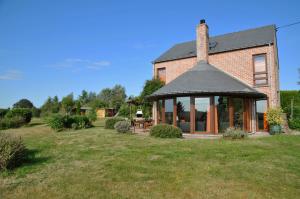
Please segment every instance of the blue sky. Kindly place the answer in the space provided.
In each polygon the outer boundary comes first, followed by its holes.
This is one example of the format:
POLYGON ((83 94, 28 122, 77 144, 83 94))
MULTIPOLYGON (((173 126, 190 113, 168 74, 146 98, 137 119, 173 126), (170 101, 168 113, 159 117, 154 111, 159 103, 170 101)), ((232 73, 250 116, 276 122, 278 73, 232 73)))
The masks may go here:
MULTIPOLYGON (((241 1, 174 1, 158 1, 154 0, 148 1, 54 0, 0 0, 0 107, 8 107, 21 98, 28 98, 37 106, 41 106, 48 96, 58 95, 59 98, 72 92, 77 96, 83 90, 99 92, 103 88, 119 84, 125 86, 128 95, 139 95, 145 80, 152 77, 152 61, 175 43, 187 41, 195 39, 195 29, 200 19, 205 18, 207 22, 211 36, 272 24, 279 26, 300 21, 300 1, 241 1)), ((300 25, 278 30, 278 37, 280 68, 280 79, 281 89, 300 89, 296 82, 299 80, 297 70, 300 66, 299 52, 300 40, 300 25)))

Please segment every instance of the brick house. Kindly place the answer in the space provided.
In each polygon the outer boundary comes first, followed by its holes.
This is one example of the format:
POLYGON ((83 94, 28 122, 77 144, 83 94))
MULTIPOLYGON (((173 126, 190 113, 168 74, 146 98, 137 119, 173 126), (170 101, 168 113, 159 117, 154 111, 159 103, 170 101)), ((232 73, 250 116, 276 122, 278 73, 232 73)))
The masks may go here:
POLYGON ((227 127, 240 127, 248 132, 265 131, 268 129, 265 117, 265 113, 268 107, 274 107, 279 106, 279 72, 276 33, 275 25, 271 25, 212 37, 209 37, 208 30, 208 26, 202 19, 196 29, 196 40, 175 45, 160 56, 153 63, 154 78, 160 78, 166 85, 148 97, 153 101, 153 116, 155 124, 162 123, 172 124, 180 128, 187 133, 202 133, 215 134, 222 133, 227 127))

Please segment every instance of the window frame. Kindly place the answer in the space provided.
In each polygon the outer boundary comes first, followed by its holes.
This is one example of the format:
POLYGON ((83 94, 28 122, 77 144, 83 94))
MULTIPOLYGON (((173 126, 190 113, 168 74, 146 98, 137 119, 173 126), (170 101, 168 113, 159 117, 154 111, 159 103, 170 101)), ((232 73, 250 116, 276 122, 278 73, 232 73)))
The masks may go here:
POLYGON ((267 57, 267 53, 261 53, 259 54, 253 54, 252 57, 253 73, 253 82, 254 86, 267 86, 268 84, 268 69, 267 65, 268 67, 267 57), (265 61, 265 71, 261 72, 256 72, 255 69, 255 57, 258 56, 262 56, 263 54, 265 61), (266 80, 266 83, 258 84, 257 85, 256 80, 266 80), (261 75, 264 74, 267 76, 265 77, 256 77, 256 75, 261 75))

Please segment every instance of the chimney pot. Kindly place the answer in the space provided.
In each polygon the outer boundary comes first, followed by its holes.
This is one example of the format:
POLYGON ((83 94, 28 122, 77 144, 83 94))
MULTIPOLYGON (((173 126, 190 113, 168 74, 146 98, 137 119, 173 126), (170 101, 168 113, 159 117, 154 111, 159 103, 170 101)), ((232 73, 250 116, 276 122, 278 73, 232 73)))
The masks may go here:
POLYGON ((205 24, 205 19, 201 19, 200 22, 200 24, 205 24))

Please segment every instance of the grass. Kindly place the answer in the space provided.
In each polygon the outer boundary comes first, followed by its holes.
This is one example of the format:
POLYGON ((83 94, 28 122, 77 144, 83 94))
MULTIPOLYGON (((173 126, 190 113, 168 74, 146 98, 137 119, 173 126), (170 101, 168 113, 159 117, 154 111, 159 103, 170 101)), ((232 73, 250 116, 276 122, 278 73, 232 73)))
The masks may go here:
POLYGON ((112 130, 103 129, 103 121, 98 121, 95 128, 74 131, 54 132, 40 121, 34 120, 31 125, 18 129, 5 130, 4 133, 12 133, 23 137, 26 145, 31 151, 33 158, 17 169, 0 173, 0 198, 136 198, 297 198, 300 193, 300 136, 287 136, 283 135, 239 141, 223 140, 207 140, 161 139, 138 135, 119 134, 112 130))

